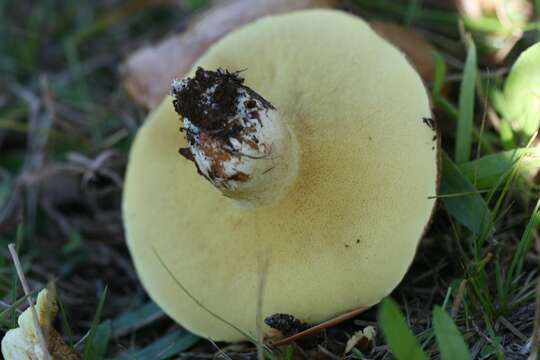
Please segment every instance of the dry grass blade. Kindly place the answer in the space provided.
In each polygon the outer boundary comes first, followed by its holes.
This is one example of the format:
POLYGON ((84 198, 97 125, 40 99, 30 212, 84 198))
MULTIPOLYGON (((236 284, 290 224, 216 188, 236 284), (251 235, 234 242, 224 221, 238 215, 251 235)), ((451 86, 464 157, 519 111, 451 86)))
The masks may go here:
POLYGON ((34 325, 39 344, 43 352, 45 360, 53 360, 48 350, 47 343, 44 335, 38 320, 38 316, 31 296, 29 296, 30 290, 19 259, 17 252, 15 248, 15 244, 8 244, 8 248, 12 258, 20 281, 27 299, 30 308, 31 308, 33 320, 34 325))
MULTIPOLYGON (((530 354, 528 360, 534 360, 538 358, 538 348, 540 344, 540 276, 537 280, 536 294, 535 307, 535 312, 534 319, 533 332, 532 336, 530 340, 531 349, 530 354)), ((536 250, 540 252, 540 239, 536 235, 536 250)))
POLYGON ((540 277, 538 281, 536 297, 536 305, 534 323, 533 332, 531 342, 531 350, 529 355, 528 360, 537 360, 539 342, 540 334, 540 277))

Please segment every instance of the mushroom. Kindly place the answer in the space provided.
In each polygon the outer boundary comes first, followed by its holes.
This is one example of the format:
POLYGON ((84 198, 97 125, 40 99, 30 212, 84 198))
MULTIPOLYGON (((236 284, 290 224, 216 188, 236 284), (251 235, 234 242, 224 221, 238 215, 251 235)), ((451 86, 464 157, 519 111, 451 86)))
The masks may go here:
MULTIPOLYGON (((32 310, 29 306, 18 318, 18 323, 19 327, 9 330, 1 341, 1 350, 3 358, 7 360, 40 360, 48 358, 39 343, 33 316, 32 310)), ((54 297, 48 289, 44 289, 39 292, 35 308, 39 325, 44 334, 49 353, 55 360, 76 360, 80 359, 77 353, 66 344, 60 334, 56 331, 52 325, 58 311, 58 306, 54 297)))
POLYGON ((211 47, 198 61, 188 77, 172 82, 172 97, 166 97, 140 129, 131 151, 126 180, 123 209, 128 245, 141 281, 152 299, 171 317, 193 332, 216 340, 237 341, 257 334, 257 315, 288 314, 305 323, 319 323, 359 308, 374 305, 391 292, 402 279, 412 261, 433 210, 438 181, 438 144, 427 93, 420 78, 401 52, 377 35, 363 20, 336 10, 311 10, 263 18, 228 35, 211 47))

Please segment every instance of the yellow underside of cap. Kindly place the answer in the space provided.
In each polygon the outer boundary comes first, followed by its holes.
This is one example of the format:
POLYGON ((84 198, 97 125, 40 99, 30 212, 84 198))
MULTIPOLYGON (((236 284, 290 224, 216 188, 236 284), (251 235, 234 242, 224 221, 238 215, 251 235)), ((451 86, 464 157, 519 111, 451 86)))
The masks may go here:
POLYGON ((204 310, 185 294, 155 256, 154 249, 177 279, 206 307, 249 334, 256 335, 257 290, 261 280, 261 262, 268 261, 262 311, 264 317, 278 312, 290 314, 308 323, 320 322, 358 307, 375 304, 399 283, 413 259, 418 242, 430 217, 434 201, 427 198, 436 194, 437 150, 433 132, 422 120, 431 116, 428 97, 419 77, 400 52, 376 35, 363 20, 335 11, 316 10, 262 19, 229 35, 211 48, 196 64, 210 69, 242 70, 247 84, 272 102, 284 120, 295 132, 301 149, 299 176, 294 188, 284 201, 267 208, 243 209, 223 196, 195 171, 195 166, 177 153, 186 142, 179 130, 181 124, 169 98, 153 113, 138 134, 131 153, 124 196, 124 216, 129 248, 142 281, 150 296, 172 317, 192 332, 219 340, 236 341, 245 337, 204 310))

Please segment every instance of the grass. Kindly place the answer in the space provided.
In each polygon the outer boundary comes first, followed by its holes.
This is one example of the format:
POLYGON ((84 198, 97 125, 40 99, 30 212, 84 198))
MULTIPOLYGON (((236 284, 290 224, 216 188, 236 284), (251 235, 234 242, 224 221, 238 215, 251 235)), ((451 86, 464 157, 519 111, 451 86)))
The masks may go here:
MULTIPOLYGON (((123 177, 130 144, 146 113, 134 104, 122 88, 118 68, 125 56, 143 44, 152 42, 175 30, 180 31, 198 10, 208 5, 206 1, 186 1, 184 7, 147 0, 66 2, 57 0, 29 1, 1 0, 0 11, 0 335, 16 325, 16 319, 25 302, 6 246, 15 239, 33 293, 53 280, 59 293, 60 315, 55 327, 87 359, 129 359, 210 358, 214 355, 234 359, 257 358, 253 344, 219 345, 197 337, 172 322, 149 300, 135 274, 125 246, 120 210, 123 177)), ((482 33, 501 27, 490 18, 483 22, 469 22, 445 1, 388 1, 348 0, 348 8, 361 16, 397 22, 420 31, 436 47, 434 81, 429 85, 444 149, 442 178, 437 210, 431 227, 420 246, 415 262, 399 287, 381 305, 345 323, 325 331, 325 342, 312 350, 297 344, 265 353, 268 358, 287 359, 321 356, 341 358, 347 339, 366 325, 375 325, 379 333, 374 346, 356 346, 345 358, 360 359, 419 358, 462 359, 523 359, 536 351, 534 332, 539 263, 540 181, 532 175, 540 168, 540 147, 534 138, 527 142, 504 116, 504 100, 501 90, 512 65, 523 50, 540 39, 540 0, 533 1, 537 11, 520 41, 501 64, 489 64, 482 33), (473 31, 473 44, 459 29, 462 20, 466 31, 473 31)))

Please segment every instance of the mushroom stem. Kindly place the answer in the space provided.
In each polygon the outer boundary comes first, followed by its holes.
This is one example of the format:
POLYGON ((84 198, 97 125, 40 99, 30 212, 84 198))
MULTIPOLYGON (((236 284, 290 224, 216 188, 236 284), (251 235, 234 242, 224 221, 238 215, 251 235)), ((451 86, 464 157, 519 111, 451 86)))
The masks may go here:
POLYGON ((180 149, 180 154, 194 162, 200 175, 204 177, 226 196, 245 206, 251 207, 272 204, 286 195, 294 183, 298 172, 298 147, 296 139, 292 131, 282 120, 278 112, 271 103, 243 83, 237 72, 233 73, 224 70, 210 71, 198 68, 194 77, 172 81, 172 93, 176 112, 181 116, 182 124, 181 131, 185 132, 189 147, 180 149))

